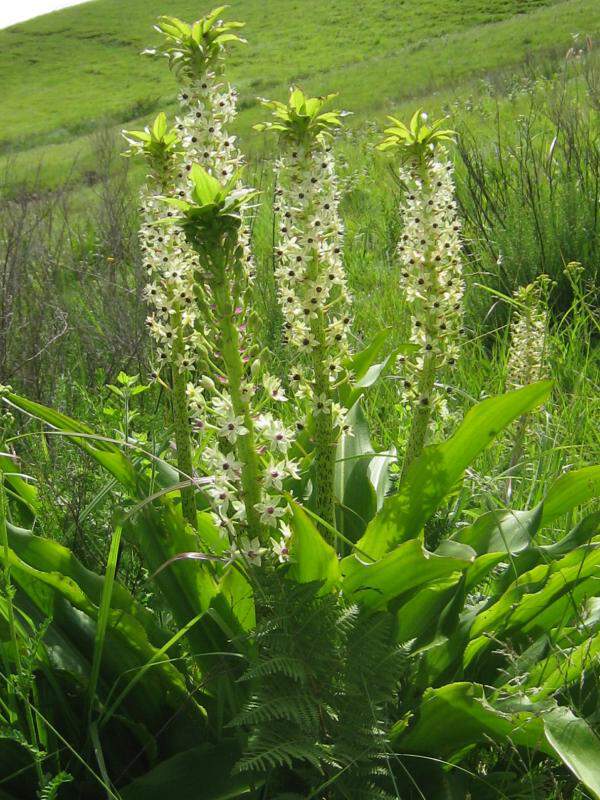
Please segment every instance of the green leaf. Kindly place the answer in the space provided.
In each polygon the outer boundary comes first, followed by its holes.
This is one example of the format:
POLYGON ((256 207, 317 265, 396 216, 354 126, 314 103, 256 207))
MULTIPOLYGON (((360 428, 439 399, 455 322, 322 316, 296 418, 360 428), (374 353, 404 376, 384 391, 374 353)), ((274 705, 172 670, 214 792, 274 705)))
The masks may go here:
MULTIPOLYGON (((77 584, 96 606, 100 606, 104 588, 105 578, 85 568, 68 548, 50 539, 37 536, 26 530, 14 526, 8 522, 7 528, 10 547, 19 558, 36 569, 45 572, 60 574, 77 584)), ((113 587, 111 605, 113 609, 119 609, 136 618, 144 628, 151 642, 157 646, 165 642, 166 634, 158 625, 155 616, 143 606, 137 603, 126 588, 116 582, 113 587)))
POLYGON ((418 346, 410 343, 406 343, 396 346, 394 350, 380 362, 376 363, 391 332, 391 329, 384 329, 376 336, 372 340, 367 347, 345 360, 345 367, 352 375, 351 381, 346 382, 340 387, 339 394, 340 400, 346 408, 351 408, 363 394, 365 390, 376 383, 384 372, 391 360, 401 353, 412 353, 418 351, 418 346))
MULTIPOLYGON (((24 604, 52 621, 48 639, 48 658, 58 665, 65 654, 66 664, 82 664, 87 681, 94 652, 95 631, 99 613, 98 607, 83 587, 92 584, 97 594, 97 588, 89 578, 80 585, 71 577, 53 569, 41 568, 45 550, 50 551, 49 566, 53 565, 52 552, 56 543, 9 529, 10 550, 8 554, 12 580, 18 588, 19 605, 24 604), (20 547, 19 553, 11 547, 13 543, 23 545, 23 539, 39 539, 34 549, 20 547)), ((126 590, 117 591, 116 584, 113 588, 113 607, 107 611, 103 639, 105 643, 97 687, 98 695, 103 698, 124 673, 137 670, 153 657, 157 650, 144 626, 146 611, 137 611, 133 600, 129 601, 130 611, 123 607, 126 590)), ((182 703, 188 703, 188 691, 183 676, 171 663, 162 661, 136 689, 132 707, 141 704, 138 710, 141 720, 152 727, 164 723, 166 714, 172 713, 182 703)), ((195 702, 188 705, 188 712, 200 722, 203 718, 195 702)), ((71 572, 85 576, 86 570, 71 563, 71 572)), ((102 589, 104 579, 95 576, 102 589)), ((5 560, 4 551, 0 551, 0 562, 5 560)), ((153 627, 149 625, 150 635, 153 635, 153 627)))
POLYGON ((256 621, 252 586, 240 571, 233 566, 229 566, 218 585, 218 591, 225 599, 227 604, 237 619, 241 628, 247 632, 254 629, 256 621))
POLYGON ((14 474, 19 471, 18 467, 18 463, 8 456, 0 454, 0 473, 3 473, 5 486, 8 485, 13 491, 15 497, 34 515, 38 510, 38 495, 37 488, 33 485, 26 482, 21 476, 14 474))
POLYGON ((340 578, 340 567, 336 552, 325 540, 303 510, 296 503, 291 503, 293 514, 290 524, 293 534, 290 541, 290 548, 291 563, 289 571, 290 577, 300 583, 323 582, 325 589, 338 582, 340 578))
POLYGON ((345 362, 345 366, 349 371, 353 373, 355 380, 359 380, 365 375, 367 371, 375 362, 391 333, 391 329, 384 329, 374 336, 366 348, 350 356, 345 362))
POLYGON ((167 131, 167 116, 162 110, 156 118, 152 126, 152 132, 156 139, 160 139, 164 136, 167 131))
POLYGON ((397 493, 388 499, 381 510, 369 525, 365 534, 358 543, 359 548, 375 559, 380 557, 398 544, 418 535, 427 521, 444 498, 461 478, 464 471, 504 428, 517 418, 543 402, 551 390, 551 382, 540 382, 510 393, 483 401, 468 412, 462 424, 453 436, 444 443, 427 447, 421 456, 412 463, 397 493))
MULTIPOLYGON (((199 540, 194 531, 186 526, 180 512, 164 499, 159 508, 148 506, 124 527, 124 533, 128 541, 141 553, 145 566, 152 575, 167 562, 179 554, 198 550, 199 540)), ((182 560, 173 563, 158 573, 154 579, 179 626, 183 627, 200 612, 210 608, 215 599, 219 597, 219 612, 222 617, 228 612, 227 622, 230 630, 240 633, 244 632, 231 609, 227 609, 224 597, 219 596, 217 582, 207 567, 198 561, 182 560)), ((215 658, 204 659, 203 652, 224 652, 230 650, 230 633, 219 628, 210 618, 202 625, 194 626, 189 633, 189 642, 197 662, 204 668, 211 669, 215 667, 215 658)), ((210 525, 209 521, 204 519, 203 524, 210 525)))
POLYGON ((11 393, 7 395, 10 402, 25 412, 47 423, 57 430, 65 433, 65 438, 69 439, 99 463, 119 481, 130 493, 135 494, 137 490, 138 477, 132 464, 114 443, 105 441, 89 427, 67 416, 45 406, 11 393))
POLYGON ((593 794, 596 799, 600 798, 600 740, 585 721, 574 716, 568 708, 558 707, 543 716, 546 739, 553 750, 573 773, 593 794))
POLYGON ((443 610, 448 604, 455 593, 461 577, 461 572, 453 572, 446 578, 439 579, 418 589, 415 593, 410 594, 407 600, 399 605, 397 613, 397 624, 396 637, 398 642, 405 642, 415 639, 425 641, 429 640, 435 631, 437 623, 443 610))
POLYGON ((215 203, 216 200, 222 196, 223 192, 223 187, 218 180, 211 175, 199 164, 193 164, 190 175, 194 184, 193 197, 199 205, 209 205, 215 203))
POLYGON ((600 466, 591 466, 569 472, 562 476, 556 481, 548 492, 544 500, 541 524, 545 525, 570 511, 574 508, 600 496, 600 466))
POLYGON ((491 553, 508 554, 516 554, 525 549, 529 546, 540 525, 542 508, 539 507, 530 511, 513 511, 509 509, 490 512, 480 517, 470 526, 461 530, 452 540, 470 545, 480 555, 491 553))
MULTIPOLYGON (((531 546, 511 558, 510 569, 506 571, 504 575, 498 577, 494 584, 496 592, 505 591, 509 584, 519 576, 535 567, 536 565, 558 559, 593 539, 596 535, 600 534, 600 511, 591 514, 586 517, 564 537, 550 545, 531 546)), ((540 512, 544 508, 542 503, 536 511, 540 512)))
POLYGON ((526 698, 519 701, 506 701, 498 704, 488 701, 482 685, 461 682, 426 691, 414 723, 406 729, 401 722, 392 732, 392 741, 397 751, 430 754, 437 758, 449 758, 474 745, 493 741, 503 744, 519 745, 544 752, 563 762, 596 798, 600 798, 600 741, 585 721, 574 716, 569 709, 554 704, 550 707, 528 702, 526 698))
POLYGON ((425 550, 419 540, 413 539, 400 545, 392 552, 373 564, 366 564, 359 560, 357 556, 350 556, 342 561, 342 570, 344 574, 343 591, 351 602, 357 601, 373 610, 385 608, 389 603, 407 592, 427 584, 432 584, 454 573, 462 573, 471 562, 472 558, 440 556, 425 550))
MULTIPOLYGON (((550 696, 571 686, 581 683, 588 673, 593 680, 597 673, 600 655, 600 633, 589 638, 585 638, 578 646, 554 647, 548 653, 544 653, 542 658, 538 657, 529 667, 525 686, 531 689, 535 688, 537 696, 550 696)), ((573 637, 570 631, 568 637, 573 637)), ((547 643, 547 637, 543 637, 547 643)))
POLYGON ((536 548, 540 553, 544 559, 555 559, 567 554, 576 548, 588 542, 594 537, 600 533, 600 511, 597 511, 582 519, 566 536, 550 545, 546 545, 536 548))
POLYGON ((524 642, 532 637, 551 633, 555 627, 567 624, 570 619, 576 617, 579 604, 597 592, 597 574, 600 563, 600 545, 582 546, 561 559, 548 564, 540 565, 518 577, 499 598, 478 614, 471 628, 471 641, 465 652, 463 662, 466 669, 481 670, 483 657, 495 648, 497 640, 509 638, 515 643, 524 642))
POLYGON ((390 465, 394 463, 397 459, 397 454, 394 446, 389 450, 376 453, 369 463, 368 476, 375 492, 377 511, 382 507, 391 485, 390 474, 390 465))
POLYGON ((464 749, 490 740, 505 744, 511 742, 552 753, 552 749, 545 740, 542 720, 527 708, 520 710, 516 708, 500 711, 493 707, 487 699, 483 685, 466 682, 447 684, 440 688, 427 690, 416 712, 414 724, 410 725, 406 731, 392 729, 391 736, 395 749, 400 752, 434 754, 438 758, 450 758, 464 749))
POLYGON ((334 494, 339 504, 337 511, 337 528, 346 537, 355 542, 363 534, 367 524, 377 511, 377 496, 369 478, 369 468, 374 452, 370 441, 367 421, 361 406, 357 404, 348 412, 347 421, 352 429, 352 435, 343 434, 337 446, 334 480, 334 494))
POLYGON ((120 548, 122 528, 119 524, 113 532, 108 556, 100 606, 98 612, 93 659, 88 688, 88 715, 91 715, 100 673, 103 651, 105 644, 107 628, 109 619, 117 565, 120 548))

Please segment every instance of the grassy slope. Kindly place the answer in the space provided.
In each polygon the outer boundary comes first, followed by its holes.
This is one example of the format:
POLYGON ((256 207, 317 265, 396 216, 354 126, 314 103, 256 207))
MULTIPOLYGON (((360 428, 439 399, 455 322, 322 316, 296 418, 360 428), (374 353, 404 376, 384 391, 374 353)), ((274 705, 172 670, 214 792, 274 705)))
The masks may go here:
MULTIPOLYGON (((418 0, 286 0, 233 0, 228 15, 246 20, 248 45, 231 54, 228 73, 241 91, 240 129, 243 134, 259 113, 255 98, 257 94, 281 96, 292 81, 302 82, 312 92, 339 90, 341 103, 361 117, 391 109, 405 101, 443 94, 478 75, 519 62, 530 52, 556 48, 567 50, 573 32, 600 32, 600 4, 595 0, 418 0)), ((102 121, 125 124, 171 102, 175 85, 163 62, 138 56, 141 50, 155 41, 151 23, 161 12, 192 19, 209 8, 191 0, 94 0, 89 4, 60 11, 0 32, 0 84, 3 88, 0 147, 7 155, 20 150, 26 157, 17 159, 17 175, 29 170, 32 164, 45 161, 48 181, 58 180, 76 154, 80 154, 80 171, 92 166, 88 135, 102 121)))

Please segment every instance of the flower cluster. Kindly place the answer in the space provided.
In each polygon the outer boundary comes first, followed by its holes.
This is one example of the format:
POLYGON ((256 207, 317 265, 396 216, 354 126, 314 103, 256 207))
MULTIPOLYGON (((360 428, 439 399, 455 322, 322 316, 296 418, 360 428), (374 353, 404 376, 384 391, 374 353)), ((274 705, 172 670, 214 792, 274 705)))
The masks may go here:
POLYGON ((420 347, 414 362, 406 362, 410 374, 403 383, 406 402, 430 403, 439 412, 444 413, 446 406, 445 396, 433 388, 430 395, 421 393, 419 375, 423 372, 426 359, 433 361, 435 373, 445 365, 453 366, 458 358, 460 337, 462 333, 462 300, 464 289, 461 260, 460 225, 455 198, 451 164, 442 150, 436 157, 420 168, 406 167, 401 170, 401 178, 408 188, 404 211, 405 227, 398 246, 400 269, 406 299, 411 309, 411 341, 420 347))
POLYGON ((290 380, 296 391, 310 398, 314 415, 331 415, 334 427, 341 431, 345 425, 344 409, 332 400, 331 388, 345 377, 344 361, 348 354, 349 298, 343 260, 344 227, 339 212, 339 193, 330 130, 339 124, 339 112, 319 113, 328 98, 308 98, 298 89, 293 89, 287 106, 276 102, 264 102, 265 106, 273 109, 276 121, 255 127, 275 131, 281 135, 284 151, 275 166, 277 184, 275 210, 278 216, 279 238, 275 252, 277 258, 276 273, 279 298, 284 319, 284 339, 297 353, 290 380))
MULTIPOLYGON (((293 434, 268 410, 287 398, 271 376, 262 375, 257 358, 258 347, 252 330, 248 299, 253 277, 253 263, 249 244, 248 201, 256 193, 244 187, 239 175, 244 161, 234 138, 226 129, 236 115, 236 92, 222 78, 225 44, 242 40, 230 31, 240 27, 240 23, 220 21, 216 11, 191 26, 172 18, 162 18, 156 28, 165 36, 161 52, 166 55, 180 82, 180 110, 174 127, 178 138, 178 162, 168 203, 183 214, 178 218, 174 209, 169 214, 186 239, 186 257, 192 265, 193 291, 196 313, 202 320, 202 333, 195 343, 203 357, 195 378, 187 384, 187 402, 202 460, 201 468, 213 477, 208 494, 216 521, 225 534, 236 535, 239 529, 260 540, 280 528, 289 508, 282 494, 284 480, 297 477, 297 465, 287 456, 293 434)), ((275 539, 277 556, 288 550, 279 539, 275 539)))
POLYGON ((548 312, 545 300, 550 278, 543 274, 534 282, 515 291, 514 298, 517 307, 511 323, 510 334, 511 341, 507 367, 507 385, 511 388, 519 388, 544 378, 544 358, 547 342, 548 312))
MULTIPOLYGON (((236 143, 236 137, 228 133, 227 127, 236 117, 237 92, 223 78, 225 47, 232 43, 245 41, 234 32, 243 26, 243 22, 225 22, 219 18, 222 8, 215 10, 191 26, 173 17, 161 17, 156 28, 163 36, 163 42, 158 51, 167 56, 180 84, 179 99, 180 109, 176 119, 175 129, 179 139, 179 160, 173 196, 189 200, 193 184, 191 172, 195 164, 199 164, 222 184, 235 180, 245 161, 236 143)), ((239 240, 243 255, 241 262, 244 274, 237 275, 232 287, 236 304, 242 311, 247 307, 243 300, 253 278, 253 265, 249 242, 249 227, 243 223, 239 228, 239 240)), ((196 265, 196 298, 201 307, 205 324, 213 323, 213 305, 201 263, 196 265)))
POLYGON ((169 212, 162 198, 169 190, 177 172, 178 138, 175 132, 167 129, 166 116, 161 113, 151 126, 142 131, 128 131, 123 133, 130 146, 129 154, 140 154, 145 157, 148 171, 146 182, 140 193, 140 207, 141 223, 139 235, 142 256, 148 279, 144 294, 151 311, 146 321, 151 336, 155 343, 159 365, 174 365, 182 372, 193 370, 202 338, 194 300, 194 260, 179 230, 170 224, 157 225, 169 212))
POLYGON ((276 269, 280 300, 285 322, 285 339, 301 353, 311 354, 317 347, 327 357, 327 367, 331 381, 335 381, 342 370, 342 362, 348 351, 347 337, 349 300, 342 256, 343 226, 338 213, 338 198, 334 163, 330 144, 320 142, 312 148, 293 148, 277 162, 278 181, 276 211, 280 215, 279 226, 280 239, 276 251, 278 262, 276 269))
POLYGON ((417 114, 408 127, 393 118, 394 126, 386 130, 387 138, 380 148, 401 147, 404 156, 399 176, 406 189, 403 212, 404 228, 398 246, 400 270, 405 296, 411 311, 411 341, 419 347, 415 359, 400 358, 405 376, 403 385, 406 404, 418 404, 442 414, 446 413, 446 396, 448 388, 440 390, 435 379, 442 367, 455 365, 458 356, 460 337, 462 333, 462 301, 464 290, 461 259, 460 223, 454 194, 453 169, 442 141, 449 138, 450 132, 441 130, 438 122, 428 127, 425 115, 417 114))
POLYGON ((323 106, 332 97, 308 98, 299 88, 292 88, 287 105, 276 101, 262 101, 273 113, 274 120, 255 127, 261 130, 271 130, 278 134, 283 146, 283 154, 275 166, 277 184, 275 210, 278 216, 279 238, 276 249, 278 293, 284 319, 284 340, 293 349, 294 359, 290 382, 297 396, 308 398, 314 422, 315 467, 314 474, 315 509, 325 526, 335 524, 335 510, 333 489, 336 446, 342 432, 351 433, 346 420, 346 411, 335 399, 336 388, 348 377, 344 363, 348 354, 349 298, 343 262, 344 229, 339 213, 339 192, 331 143, 332 131, 340 125, 340 112, 322 112, 323 106))
MULTIPOLYGON (((202 387, 189 382, 187 389, 188 402, 201 449, 203 465, 213 478, 207 493, 211 502, 215 522, 225 534, 234 534, 236 525, 244 528, 248 526, 248 510, 244 501, 243 472, 245 465, 242 443, 252 432, 253 445, 260 458, 259 490, 253 507, 259 522, 267 531, 286 530, 283 524, 289 510, 287 503, 283 496, 283 484, 287 479, 299 479, 298 466, 288 455, 296 434, 269 411, 253 414, 249 423, 246 415, 234 402, 226 384, 217 387, 210 378, 204 377, 202 387)), ((246 380, 238 387, 244 402, 242 408, 251 408, 251 402, 259 393, 264 401, 287 402, 278 380, 265 374, 262 388, 246 380)))

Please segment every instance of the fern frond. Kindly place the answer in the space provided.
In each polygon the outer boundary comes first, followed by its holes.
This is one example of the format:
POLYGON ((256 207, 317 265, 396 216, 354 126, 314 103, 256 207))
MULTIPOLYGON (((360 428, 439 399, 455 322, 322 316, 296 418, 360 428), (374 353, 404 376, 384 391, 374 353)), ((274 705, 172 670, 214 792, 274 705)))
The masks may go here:
POLYGON ((263 732, 257 737, 251 737, 245 754, 235 768, 235 772, 248 771, 262 771, 284 766, 291 768, 295 762, 306 762, 320 770, 323 753, 319 745, 299 739, 295 740, 285 736, 285 729, 274 727, 269 736, 263 732))
POLYGON ((263 701, 256 698, 248 702, 246 706, 231 724, 236 726, 251 725, 256 725, 267 722, 285 720, 307 727, 316 725, 318 719, 318 715, 310 696, 293 696, 276 697, 269 701, 263 701))
POLYGON ((245 752, 236 769, 240 771, 270 771, 269 784, 274 798, 306 796, 321 786, 327 786, 327 797, 347 800, 388 800, 389 769, 386 758, 388 747, 386 732, 397 687, 407 656, 395 643, 393 616, 387 613, 368 614, 359 605, 346 605, 340 595, 319 593, 320 584, 299 584, 283 579, 280 573, 261 573, 261 591, 256 593, 257 624, 253 651, 256 655, 240 680, 252 684, 249 701, 231 724, 246 731, 247 737, 245 752))
POLYGON ((306 671, 302 662, 298 659, 293 658, 289 656, 278 656, 270 659, 266 659, 253 666, 249 667, 244 674, 240 677, 239 681, 248 681, 273 675, 280 674, 292 679, 302 684, 306 682, 306 671))
POLYGON ((69 772, 61 771, 54 776, 50 781, 48 781, 39 794, 39 800, 57 800, 60 787, 65 784, 73 781, 73 777, 69 772))

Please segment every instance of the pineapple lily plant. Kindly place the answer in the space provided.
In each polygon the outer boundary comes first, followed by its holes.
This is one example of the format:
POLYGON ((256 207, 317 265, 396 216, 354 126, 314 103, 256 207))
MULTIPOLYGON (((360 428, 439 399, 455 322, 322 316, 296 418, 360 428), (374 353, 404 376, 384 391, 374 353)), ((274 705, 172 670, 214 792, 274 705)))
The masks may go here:
POLYGON ((404 400, 414 407, 400 478, 393 484, 387 466, 395 455, 374 453, 360 398, 392 359, 378 363, 386 335, 351 348, 351 303, 343 261, 344 234, 332 139, 342 115, 294 87, 287 103, 264 102, 274 117, 260 128, 277 134, 275 275, 291 372, 286 381, 269 373, 252 304, 254 269, 249 223, 261 196, 243 183, 243 157, 225 127, 235 114, 235 93, 222 78, 226 48, 240 42, 239 23, 222 22, 220 8, 193 25, 161 17, 162 49, 180 84, 180 111, 171 129, 162 114, 144 131, 126 133, 131 150, 144 158, 148 175, 141 196, 141 251, 147 267, 154 378, 164 399, 165 436, 146 439, 131 431, 115 439, 3 387, 3 406, 43 426, 46 436, 66 439, 107 477, 100 499, 114 499, 114 526, 104 575, 89 572, 72 552, 40 531, 41 496, 16 458, 19 436, 7 436, 0 455, 1 669, 0 700, 0 797, 162 798, 167 794, 206 798, 453 798, 499 796, 504 754, 510 747, 564 763, 592 796, 600 797, 600 741, 593 730, 600 629, 597 576, 600 559, 600 514, 578 510, 600 496, 600 467, 587 467, 561 474, 538 504, 514 510, 503 504, 480 513, 471 506, 465 475, 483 450, 549 400, 551 383, 540 380, 475 404, 448 439, 426 445, 431 419, 445 414, 445 371, 459 355, 463 284, 458 218, 447 146, 453 134, 417 113, 408 127, 394 119, 381 148, 399 151, 400 178, 406 189, 397 264, 411 315, 411 340, 403 349, 404 400), (137 552, 154 599, 145 604, 117 579, 122 550, 137 552), (462 506, 437 546, 425 547, 426 529, 444 509, 462 506), (543 544, 542 532, 553 529, 553 541, 543 544), (491 750, 497 762, 480 769, 491 750))

